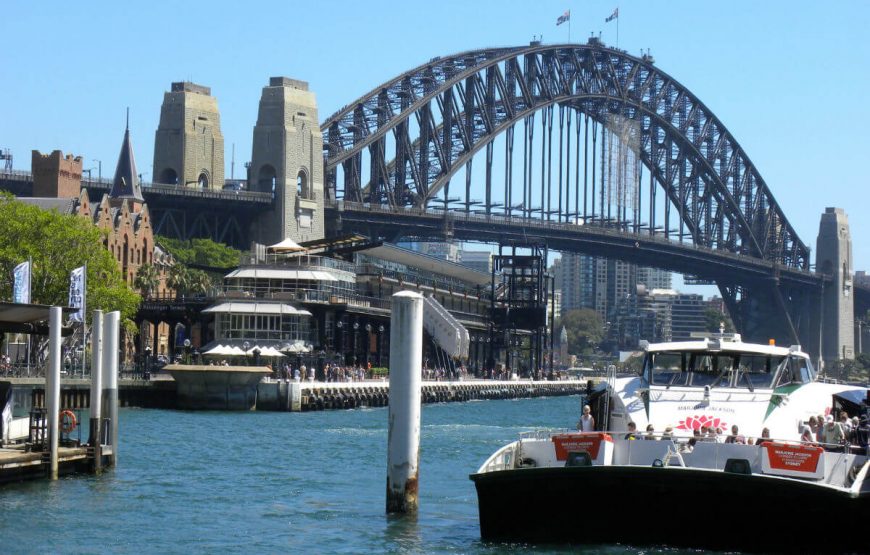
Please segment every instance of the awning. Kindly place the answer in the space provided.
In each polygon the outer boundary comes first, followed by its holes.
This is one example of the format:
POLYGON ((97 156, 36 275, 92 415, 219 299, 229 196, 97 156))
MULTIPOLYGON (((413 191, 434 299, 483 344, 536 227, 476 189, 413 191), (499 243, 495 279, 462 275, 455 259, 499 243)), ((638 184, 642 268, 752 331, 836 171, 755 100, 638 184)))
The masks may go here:
POLYGON ((258 302, 253 303, 247 302, 223 302, 203 310, 206 313, 223 313, 256 314, 290 315, 309 316, 313 316, 309 311, 302 309, 298 309, 289 304, 258 302))
POLYGON ((273 347, 269 346, 263 347, 255 346, 247 352, 252 355, 255 349, 260 351, 260 356, 265 357, 272 358, 276 358, 285 356, 285 355, 273 347))
POLYGON ((278 243, 266 247, 267 252, 274 253, 282 253, 303 251, 307 250, 291 239, 290 238, 286 238, 278 243))
POLYGON ((308 270, 298 270, 271 268, 242 268, 232 271, 224 277, 228 279, 237 278, 276 279, 299 280, 330 281, 338 281, 338 279, 330 273, 326 271, 308 270))
POLYGON ((300 342, 296 342, 285 346, 282 349, 283 351, 293 353, 307 353, 311 351, 311 347, 305 344, 300 342))
POLYGON ((221 356, 228 355, 229 348, 222 345, 218 345, 202 353, 203 356, 209 355, 216 356, 221 356))

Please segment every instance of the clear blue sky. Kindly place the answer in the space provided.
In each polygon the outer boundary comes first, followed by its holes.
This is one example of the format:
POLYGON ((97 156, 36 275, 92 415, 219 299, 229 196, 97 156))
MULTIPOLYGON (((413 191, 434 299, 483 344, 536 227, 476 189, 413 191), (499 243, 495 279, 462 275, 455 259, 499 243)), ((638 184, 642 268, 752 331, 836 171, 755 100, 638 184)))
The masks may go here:
POLYGON ((173 81, 190 80, 210 87, 220 106, 228 172, 232 143, 236 149, 236 177, 249 154, 260 92, 270 76, 284 75, 309 81, 319 100, 320 120, 384 81, 433 57, 481 47, 524 45, 536 34, 551 43, 568 41, 568 25, 554 26, 557 17, 570 8, 572 41, 584 41, 594 30, 608 45, 616 44, 616 23, 603 21, 619 4, 619 46, 635 54, 649 47, 659 67, 694 92, 726 125, 755 163, 802 239, 814 248, 820 214, 826 206, 843 206, 850 217, 856 269, 870 269, 870 206, 864 197, 867 186, 867 155, 870 150, 870 103, 867 98, 870 63, 870 2, 767 1, 611 0, 516 0, 412 2, 257 1, 98 1, 81 3, 6 1, 0 16, 0 147, 12 149, 16 169, 30 169, 30 150, 60 150, 84 157, 86 169, 102 159, 104 177, 113 173, 123 133, 126 107, 130 106, 132 136, 139 170, 150 181, 154 138, 163 94, 173 81))

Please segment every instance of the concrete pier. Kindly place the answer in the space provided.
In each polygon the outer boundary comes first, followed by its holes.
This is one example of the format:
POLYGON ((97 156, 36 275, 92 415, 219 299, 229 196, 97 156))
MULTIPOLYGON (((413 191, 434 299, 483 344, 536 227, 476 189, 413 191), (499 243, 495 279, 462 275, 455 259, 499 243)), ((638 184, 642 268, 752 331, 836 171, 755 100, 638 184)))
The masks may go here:
POLYGON ((176 396, 177 408, 184 409, 215 410, 253 410, 257 403, 258 384, 263 377, 272 373, 269 368, 257 366, 218 366, 173 364, 166 367, 176 383, 176 396))

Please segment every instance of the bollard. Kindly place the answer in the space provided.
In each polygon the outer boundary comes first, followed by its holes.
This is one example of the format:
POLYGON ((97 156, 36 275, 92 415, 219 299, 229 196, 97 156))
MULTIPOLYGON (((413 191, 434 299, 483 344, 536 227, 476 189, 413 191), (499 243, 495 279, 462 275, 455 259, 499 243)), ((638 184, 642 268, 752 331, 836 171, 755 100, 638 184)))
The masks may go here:
POLYGON ((111 445, 110 463, 113 467, 117 462, 118 439, 118 346, 120 314, 117 310, 105 315, 103 329, 103 358, 102 367, 104 392, 103 393, 103 401, 109 421, 109 432, 105 442, 111 445))
POLYGON ((419 448, 421 401, 423 330, 423 296, 406 290, 392 295, 390 347, 389 409, 388 416, 388 456, 386 506, 387 513, 416 513, 418 508, 419 448))
POLYGON ((103 340, 103 314, 101 310, 95 310, 93 313, 91 339, 92 360, 90 398, 90 418, 89 441, 94 453, 94 460, 93 464, 94 472, 98 474, 101 472, 102 460, 102 448, 100 435, 101 429, 102 374, 103 340))
POLYGON ((48 373, 46 377, 46 418, 47 422, 50 454, 50 479, 58 480, 58 454, 59 432, 60 394, 61 344, 62 311, 60 307, 51 306, 49 313, 49 362, 48 373))

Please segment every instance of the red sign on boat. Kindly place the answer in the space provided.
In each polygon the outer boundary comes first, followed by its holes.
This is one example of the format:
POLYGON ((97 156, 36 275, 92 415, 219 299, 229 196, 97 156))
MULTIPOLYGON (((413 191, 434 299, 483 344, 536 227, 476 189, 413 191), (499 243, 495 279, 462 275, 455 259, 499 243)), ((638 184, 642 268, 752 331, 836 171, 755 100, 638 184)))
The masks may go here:
POLYGON ((824 476, 824 465, 820 464, 824 450, 817 446, 768 442, 763 445, 764 455, 762 462, 762 468, 765 473, 791 476, 820 478, 824 476))
POLYGON ((557 461, 567 461, 568 453, 575 452, 585 451, 589 453, 590 457, 594 460, 598 459, 599 450, 603 441, 612 442, 612 438, 609 434, 603 433, 572 433, 553 435, 551 438, 554 444, 557 461))

